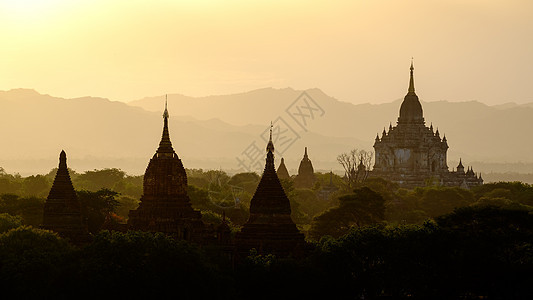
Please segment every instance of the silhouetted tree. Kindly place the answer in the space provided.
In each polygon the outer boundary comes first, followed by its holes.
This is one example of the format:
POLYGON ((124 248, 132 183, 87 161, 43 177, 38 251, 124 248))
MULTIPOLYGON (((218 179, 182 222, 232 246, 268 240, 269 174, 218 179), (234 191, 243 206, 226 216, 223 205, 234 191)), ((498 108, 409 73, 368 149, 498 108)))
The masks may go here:
POLYGON ((20 197, 14 194, 2 194, 0 197, 0 213, 7 213, 14 216, 19 216, 23 219, 23 224, 27 225, 38 226, 42 224, 43 213, 45 198, 30 197, 20 197))
POLYGON ((384 221, 385 213, 385 201, 381 195, 366 187, 355 189, 352 194, 344 195, 339 198, 339 206, 328 210, 324 213, 314 218, 308 235, 313 239, 318 240, 325 235, 329 235, 336 238, 345 234, 349 231, 351 227, 358 227, 366 225, 375 224, 384 221))
POLYGON ((11 229, 16 228, 22 226, 22 218, 19 216, 13 216, 9 214, 5 213, 0 213, 0 234, 5 232, 11 229))
POLYGON ((367 179, 372 166, 373 152, 364 150, 353 149, 348 153, 342 153, 337 156, 337 160, 342 167, 345 171, 345 182, 348 190, 351 190, 356 187, 358 183, 363 182, 367 179))
POLYGON ((99 232, 106 219, 111 217, 111 214, 116 212, 116 209, 119 204, 117 200, 118 193, 105 188, 94 192, 85 190, 77 191, 77 195, 82 208, 82 213, 86 218, 89 232, 95 234, 99 232))

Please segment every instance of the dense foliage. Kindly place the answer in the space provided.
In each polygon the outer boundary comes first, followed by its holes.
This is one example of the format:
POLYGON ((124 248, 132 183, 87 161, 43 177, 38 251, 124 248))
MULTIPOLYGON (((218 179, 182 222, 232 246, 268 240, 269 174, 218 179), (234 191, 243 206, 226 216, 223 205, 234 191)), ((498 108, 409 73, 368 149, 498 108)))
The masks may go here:
MULTIPOLYGON (((7 174, 0 169, 0 286, 6 294, 15 293, 23 298, 119 297, 154 297, 170 295, 185 298, 224 298, 233 299, 268 298, 314 298, 321 296, 332 298, 499 299, 533 299, 533 186, 519 182, 491 183, 469 190, 454 187, 430 186, 407 190, 380 178, 369 178, 350 189, 338 175, 317 173, 318 183, 311 189, 295 189, 290 180, 283 180, 282 185, 291 202, 292 218, 315 244, 315 250, 302 260, 260 255, 253 251, 241 264, 233 265, 229 256, 212 246, 202 248, 158 234, 137 232, 119 233, 99 230, 107 222, 125 223, 129 210, 136 208, 142 191, 142 176, 129 176, 117 169, 87 171, 82 174, 70 173, 94 240, 82 247, 73 247, 54 233, 36 228, 42 223, 43 206, 55 173, 25 177, 7 174)), ((250 200, 260 179, 256 173, 243 173, 230 176, 221 171, 188 170, 189 194, 193 207, 202 211, 203 222, 217 226, 225 215, 234 233, 247 219, 250 200)))
POLYGON ((278 258, 272 255, 259 255, 253 250, 245 261, 233 267, 229 258, 219 255, 213 247, 203 249, 183 241, 177 241, 163 235, 138 232, 121 233, 104 231, 95 236, 91 244, 78 248, 73 247, 53 233, 19 225, 0 234, 0 286, 5 294, 15 293, 20 297, 104 297, 115 296, 139 298, 164 296, 168 294, 184 298, 260 299, 309 298, 317 297, 371 299, 379 298, 452 299, 527 299, 533 296, 533 215, 527 211, 486 206, 463 208, 420 225, 385 225, 354 227, 345 235, 337 239, 325 236, 316 244, 316 248, 307 258, 300 260, 278 258))

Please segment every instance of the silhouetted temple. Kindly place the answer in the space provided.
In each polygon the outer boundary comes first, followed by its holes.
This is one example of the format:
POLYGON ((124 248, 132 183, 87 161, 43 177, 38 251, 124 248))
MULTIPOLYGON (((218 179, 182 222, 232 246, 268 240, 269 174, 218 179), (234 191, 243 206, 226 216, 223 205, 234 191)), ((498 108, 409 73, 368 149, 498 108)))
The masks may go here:
POLYGON ((307 151, 307 147, 305 147, 304 156, 301 161, 299 167, 297 176, 294 179, 294 186, 297 188, 313 188, 316 182, 316 178, 314 174, 314 169, 311 161, 308 156, 307 151))
POLYGON ((168 126, 169 114, 165 103, 165 110, 163 116, 164 123, 162 136, 159 147, 149 163, 144 176, 143 185, 143 192, 138 209, 130 211, 128 223, 130 229, 153 232, 162 232, 177 238, 202 243, 205 233, 205 227, 202 221, 200 212, 192 208, 187 192, 187 176, 181 160, 175 152, 170 141, 168 126))
POLYGON ((61 151, 59 159, 59 166, 51 189, 44 205, 43 221, 42 228, 56 232, 62 237, 69 239, 72 243, 77 244, 88 241, 89 237, 85 220, 81 212, 81 206, 75 191, 68 171, 66 153, 61 151))
POLYGON ((290 202, 285 193, 275 170, 274 161, 274 147, 271 136, 266 149, 267 153, 265 168, 261 179, 258 185, 250 204, 250 215, 248 221, 243 225, 242 229, 236 236, 235 244, 238 257, 243 257, 248 255, 250 249, 255 248, 260 254, 265 253, 270 253, 281 256, 299 256, 305 253, 308 246, 304 240, 304 236, 297 228, 291 217, 291 211, 290 202))
POLYGON ((375 153, 375 164, 371 176, 384 178, 398 183, 404 187, 424 186, 428 180, 435 181, 444 186, 462 186, 466 188, 483 184, 483 179, 472 171, 465 173, 461 163, 456 172, 450 172, 447 165, 447 152, 448 146, 446 137, 441 138, 438 129, 434 131, 433 126, 427 127, 424 120, 422 106, 415 92, 414 83, 413 66, 411 62, 410 73, 410 79, 408 92, 401 105, 397 126, 389 125, 389 131, 383 130, 382 137, 376 136, 374 145, 375 153))
POLYGON ((290 179, 290 176, 288 171, 286 167, 284 162, 284 158, 281 158, 281 161, 277 171, 278 178, 281 179, 290 179))

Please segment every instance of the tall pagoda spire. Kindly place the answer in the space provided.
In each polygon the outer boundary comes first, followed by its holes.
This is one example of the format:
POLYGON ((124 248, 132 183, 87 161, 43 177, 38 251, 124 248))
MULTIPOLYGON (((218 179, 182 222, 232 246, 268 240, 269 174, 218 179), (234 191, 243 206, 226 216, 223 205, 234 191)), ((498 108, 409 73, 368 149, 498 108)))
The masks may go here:
POLYGON ((408 92, 404 99, 400 108, 400 112, 398 120, 398 124, 424 124, 423 111, 421 104, 415 92, 414 81, 414 70, 413 61, 411 61, 410 72, 410 79, 409 83, 408 92))
POLYGON ((411 60, 410 73, 410 79, 408 91, 408 94, 415 94, 414 79, 413 71, 414 71, 413 61, 413 57, 411 60))
POLYGON ((236 252, 238 258, 246 257, 250 249, 254 248, 260 253, 271 253, 282 256, 293 255, 301 255, 308 247, 304 240, 304 236, 297 228, 291 217, 291 209, 290 202, 285 193, 274 167, 274 147, 271 136, 266 148, 267 154, 265 168, 259 183, 253 196, 250 202, 250 213, 249 218, 240 231, 236 236, 236 252))
POLYGON ((166 155, 170 154, 171 157, 174 152, 170 138, 169 134, 168 123, 169 115, 167 107, 167 97, 166 95, 165 108, 163 115, 164 124, 162 136, 161 140, 159 144, 159 148, 157 150, 157 154, 160 155, 166 155))
POLYGON ((147 166, 143 180, 143 194, 138 208, 129 212, 128 225, 131 229, 152 232, 162 232, 176 238, 196 242, 202 242, 204 238, 205 228, 199 211, 193 209, 187 191, 188 186, 186 172, 182 162, 174 151, 169 137, 168 122, 169 115, 166 101, 163 116, 164 121, 163 132, 159 147, 147 166))
MULTIPOLYGON (((265 167, 262 177, 250 204, 250 213, 286 213, 290 215, 290 203, 282 187, 276 172, 274 162, 274 145, 272 141, 272 135, 270 135, 270 139, 266 147, 267 153, 265 167)), ((270 130, 272 134, 272 123, 270 130)))

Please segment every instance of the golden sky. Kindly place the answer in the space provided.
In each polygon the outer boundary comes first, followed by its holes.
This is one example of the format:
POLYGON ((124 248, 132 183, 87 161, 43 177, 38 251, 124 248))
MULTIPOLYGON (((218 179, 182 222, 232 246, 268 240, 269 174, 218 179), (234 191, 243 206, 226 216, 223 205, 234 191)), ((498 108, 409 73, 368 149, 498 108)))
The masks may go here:
POLYGON ((266 87, 305 89, 317 87, 339 100, 357 103, 369 102, 374 103, 388 102, 403 97, 407 89, 410 58, 414 56, 417 94, 425 101, 448 100, 455 101, 476 100, 490 104, 533 101, 533 0, 450 0, 442 1, 420 0, 283 1, 217 0, 165 1, 77 0, 0 0, 0 91, 15 88, 33 88, 40 92, 62 97, 98 96, 123 101, 168 93, 180 93, 193 96, 234 93, 266 87))

